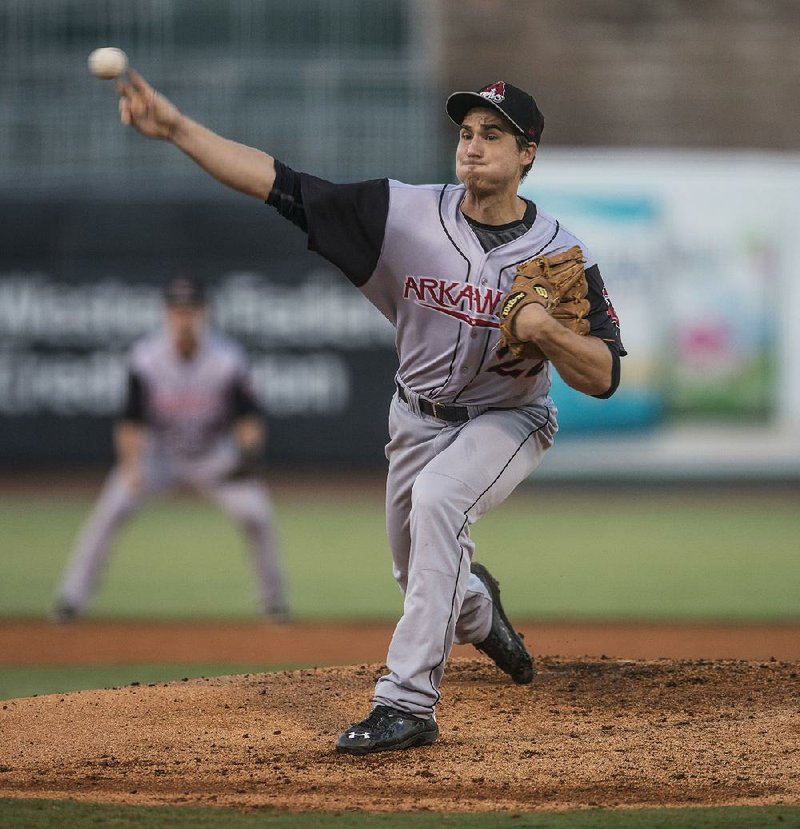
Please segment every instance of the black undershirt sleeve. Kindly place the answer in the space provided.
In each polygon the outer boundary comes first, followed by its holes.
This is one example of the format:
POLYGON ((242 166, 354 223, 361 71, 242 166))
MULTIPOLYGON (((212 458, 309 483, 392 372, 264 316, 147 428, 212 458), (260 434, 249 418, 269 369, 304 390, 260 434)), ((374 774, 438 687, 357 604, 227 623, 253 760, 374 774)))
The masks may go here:
POLYGON ((621 377, 621 367, 620 354, 612 345, 607 343, 612 357, 612 371, 611 384, 606 392, 591 396, 601 399, 606 399, 611 397, 615 392, 619 385, 621 377))
POLYGON ((347 184, 337 184, 303 173, 299 173, 275 160, 276 178, 267 203, 309 235, 308 247, 338 267, 358 288, 366 283, 374 271, 381 253, 389 205, 389 179, 379 179, 347 184))
POLYGON ((145 411, 145 391, 144 384, 140 376, 131 369, 128 374, 127 383, 126 399, 121 415, 121 419, 138 423, 144 423, 146 418, 145 411))
POLYGON ((240 376, 233 382, 231 390, 231 408, 233 416, 236 419, 243 417, 261 415, 262 413, 261 407, 251 386, 249 379, 245 376, 240 376))
POLYGON ((597 265, 593 265, 586 272, 590 310, 588 316, 590 324, 590 334, 603 340, 608 347, 612 357, 612 381, 608 390, 602 394, 592 396, 602 399, 610 398, 619 386, 621 371, 620 357, 627 354, 621 340, 619 325, 617 317, 604 286, 601 274, 597 265))

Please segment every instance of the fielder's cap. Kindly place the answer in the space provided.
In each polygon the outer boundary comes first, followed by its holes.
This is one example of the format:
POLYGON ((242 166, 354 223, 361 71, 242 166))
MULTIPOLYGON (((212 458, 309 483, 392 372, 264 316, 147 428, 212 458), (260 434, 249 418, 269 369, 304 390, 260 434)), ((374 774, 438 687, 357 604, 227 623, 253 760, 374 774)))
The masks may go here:
POLYGON ((163 293, 165 303, 169 305, 182 306, 205 305, 205 288, 202 282, 191 276, 182 275, 173 278, 165 285, 163 293))
POLYGON ((513 127, 530 142, 539 143, 544 125, 544 118, 532 96, 509 83, 502 81, 497 81, 476 92, 455 92, 448 97, 446 104, 447 114, 459 127, 470 108, 479 106, 496 109, 510 121, 513 127))

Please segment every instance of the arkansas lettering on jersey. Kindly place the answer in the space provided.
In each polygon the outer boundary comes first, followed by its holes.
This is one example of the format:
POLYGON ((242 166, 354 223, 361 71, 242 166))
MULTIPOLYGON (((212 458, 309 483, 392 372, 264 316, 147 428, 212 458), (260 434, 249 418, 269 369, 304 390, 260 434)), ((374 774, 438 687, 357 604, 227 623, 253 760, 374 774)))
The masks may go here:
POLYGON ((455 318, 471 326, 477 327, 498 328, 499 324, 496 315, 496 309, 503 295, 501 291, 468 283, 421 276, 406 276, 403 297, 407 299, 411 298, 422 306, 455 318))

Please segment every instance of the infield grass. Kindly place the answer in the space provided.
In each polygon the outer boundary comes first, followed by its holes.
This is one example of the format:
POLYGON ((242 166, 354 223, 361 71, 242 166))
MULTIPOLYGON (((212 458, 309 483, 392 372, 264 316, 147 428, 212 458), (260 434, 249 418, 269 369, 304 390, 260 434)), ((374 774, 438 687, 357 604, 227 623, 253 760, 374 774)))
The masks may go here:
MULTIPOLYGON (((116 688, 132 684, 164 683, 183 679, 252 673, 263 673, 266 669, 263 664, 175 663, 140 663, 134 665, 0 666, 0 700, 94 689, 116 688)), ((270 671, 293 670, 305 666, 298 664, 272 665, 268 666, 270 671)))
POLYGON ((316 829, 437 829, 443 826, 455 829, 769 829, 795 829, 800 826, 800 807, 741 807, 690 809, 634 809, 617 811, 597 809, 556 813, 548 812, 456 814, 428 813, 380 814, 359 812, 319 813, 291 813, 267 811, 244 813, 228 809, 207 809, 192 807, 135 807, 46 800, 13 800, 0 798, 0 825, 9 829, 61 829, 66 826, 76 829, 91 827, 161 829, 188 827, 195 829, 248 829, 253 826, 271 829, 295 829, 312 827, 316 829))
MULTIPOLYGON (((800 595, 797 590, 797 540, 800 536, 800 514, 795 493, 722 493, 700 489, 686 493, 589 491, 554 493, 530 485, 473 527, 478 559, 486 562, 502 584, 505 608, 517 618, 593 620, 722 620, 775 621, 800 619, 800 595)), ((258 610, 251 565, 241 534, 215 507, 183 496, 150 505, 123 528, 90 614, 98 617, 151 618, 254 617, 258 610)), ((291 601, 298 619, 397 619, 401 611, 401 596, 391 576, 391 565, 384 529, 382 491, 356 500, 352 497, 276 498, 276 510, 291 601)), ((90 497, 6 496, 0 506, 0 616, 40 617, 50 612, 58 581, 74 538, 91 504, 90 497)))
MULTIPOLYGON (((800 514, 792 494, 711 492, 665 493, 659 491, 548 493, 534 486, 523 490, 473 528, 479 555, 502 582, 505 607, 518 618, 781 621, 800 619, 800 603, 795 590, 800 514)), ((258 606, 243 538, 219 511, 197 500, 180 497, 150 506, 123 529, 91 614, 104 617, 195 618, 256 616, 258 606)), ((800 827, 800 807, 588 810, 564 813, 409 814, 244 812, 190 807, 122 807, 66 801, 0 799, 0 826, 5 827, 241 827, 319 827, 323 829, 427 829, 435 826, 544 829, 679 829, 759 829, 763 827, 800 827)), ((310 619, 396 619, 401 609, 400 596, 392 580, 383 524, 382 493, 363 497, 277 498, 276 507, 295 615, 310 619)), ((48 613, 70 545, 92 502, 89 497, 5 497, 0 505, 0 615, 39 617, 48 613)), ((7 697, 262 670, 262 665, 170 665, 0 668, 0 696, 7 697)))

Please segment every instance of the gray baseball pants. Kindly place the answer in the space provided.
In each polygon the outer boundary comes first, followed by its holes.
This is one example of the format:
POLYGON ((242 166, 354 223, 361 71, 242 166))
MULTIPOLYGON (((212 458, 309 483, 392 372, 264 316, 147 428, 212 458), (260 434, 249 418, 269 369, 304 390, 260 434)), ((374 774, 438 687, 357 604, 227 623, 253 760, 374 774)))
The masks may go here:
POLYGON ((95 589, 114 540, 124 523, 139 510, 147 499, 178 484, 186 484, 221 507, 225 513, 239 524, 245 535, 255 564, 262 607, 266 613, 284 612, 287 606, 283 576, 281 570, 272 504, 266 489, 256 479, 224 480, 224 473, 232 466, 235 456, 229 445, 221 445, 213 452, 199 460, 172 457, 154 447, 150 448, 143 469, 141 490, 135 493, 131 492, 118 466, 111 471, 93 508, 78 537, 59 589, 59 602, 70 606, 79 612, 86 606, 95 589))
POLYGON ((489 410, 462 424, 449 424, 419 413, 414 393, 408 392, 408 405, 395 395, 390 406, 386 506, 388 539, 393 558, 393 574, 404 594, 404 611, 392 638, 387 659, 389 673, 378 680, 372 703, 386 705, 422 717, 434 717, 442 677, 453 643, 479 643, 487 637, 491 627, 491 599, 480 581, 469 573, 474 547, 469 526, 502 502, 539 466, 557 431, 555 406, 548 396, 524 408, 489 410))

